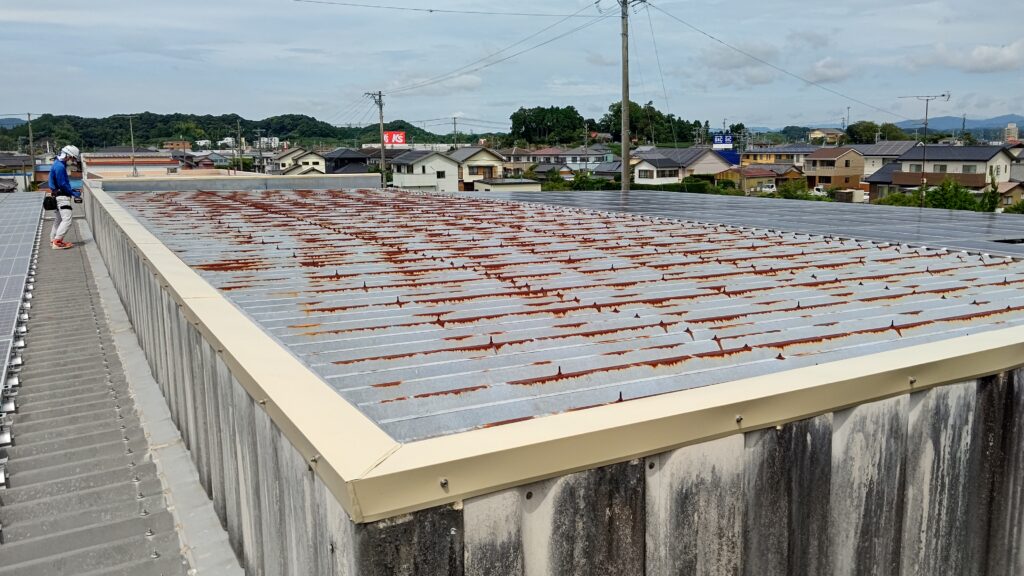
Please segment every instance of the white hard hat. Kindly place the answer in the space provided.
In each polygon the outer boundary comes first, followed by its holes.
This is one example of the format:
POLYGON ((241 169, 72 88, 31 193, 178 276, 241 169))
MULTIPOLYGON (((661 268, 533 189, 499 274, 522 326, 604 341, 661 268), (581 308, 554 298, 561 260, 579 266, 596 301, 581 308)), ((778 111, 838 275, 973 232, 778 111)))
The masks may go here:
POLYGON ((71 145, 67 145, 62 148, 61 151, 62 154, 68 155, 78 159, 80 155, 79 149, 75 146, 71 145))

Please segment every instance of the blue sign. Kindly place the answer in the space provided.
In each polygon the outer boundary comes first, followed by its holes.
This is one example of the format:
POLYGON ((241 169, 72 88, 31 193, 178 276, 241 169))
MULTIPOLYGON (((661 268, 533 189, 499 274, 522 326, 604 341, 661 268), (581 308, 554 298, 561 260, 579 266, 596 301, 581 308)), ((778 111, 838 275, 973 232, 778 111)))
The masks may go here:
POLYGON ((714 144, 723 145, 727 145, 731 146, 733 143, 733 136, 730 134, 714 134, 714 144))

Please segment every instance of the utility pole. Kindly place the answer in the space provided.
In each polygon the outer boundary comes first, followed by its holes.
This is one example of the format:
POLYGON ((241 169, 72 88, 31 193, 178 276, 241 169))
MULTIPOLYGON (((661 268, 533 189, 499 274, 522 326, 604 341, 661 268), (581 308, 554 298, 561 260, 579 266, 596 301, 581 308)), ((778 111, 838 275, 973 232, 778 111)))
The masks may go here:
MULTIPOLYGON (((259 156, 259 163, 254 162, 257 172, 261 172, 260 168, 263 162, 262 143, 263 145, 262 134, 265 130, 257 128, 253 131, 256 133, 258 147, 257 149, 259 156)), ((265 169, 261 171, 265 173, 265 169)))
POLYGON ((33 178, 34 176, 34 168, 35 162, 34 147, 34 143, 32 125, 32 113, 27 113, 29 145, 30 163, 32 164, 33 178))
POLYGON ((456 150, 458 142, 457 121, 457 117, 452 117, 453 125, 453 130, 452 134, 453 142, 452 147, 456 150))
POLYGON ((921 196, 921 207, 924 208, 924 200, 927 189, 927 167, 926 163, 927 159, 929 106, 932 100, 942 99, 949 102, 951 95, 948 91, 938 95, 904 96, 900 98, 912 98, 926 102, 925 103, 924 132, 922 152, 921 177, 922 175, 921 196))
POLYGON ((621 183, 623 192, 628 192, 630 188, 630 178, 631 174, 630 151, 631 140, 630 127, 630 106, 629 87, 630 83, 629 70, 629 8, 636 0, 618 0, 621 11, 621 57, 622 61, 621 108, 620 114, 621 120, 621 183))
POLYGON ((383 93, 380 91, 375 92, 367 92, 366 95, 372 98, 378 107, 379 115, 380 148, 381 160, 381 188, 386 187, 386 157, 384 141, 383 93))
POLYGON ((131 159, 132 171, 131 176, 136 177, 139 175, 137 170, 135 153, 136 155, 133 126, 133 122, 134 114, 117 115, 120 117, 127 117, 129 121, 131 152, 131 159))
POLYGON ((241 138, 240 123, 240 119, 236 119, 236 133, 237 139, 235 148, 237 161, 235 169, 236 175, 242 166, 241 147, 241 138))
POLYGON ((966 112, 962 116, 962 127, 960 137, 961 146, 966 143, 966 112))

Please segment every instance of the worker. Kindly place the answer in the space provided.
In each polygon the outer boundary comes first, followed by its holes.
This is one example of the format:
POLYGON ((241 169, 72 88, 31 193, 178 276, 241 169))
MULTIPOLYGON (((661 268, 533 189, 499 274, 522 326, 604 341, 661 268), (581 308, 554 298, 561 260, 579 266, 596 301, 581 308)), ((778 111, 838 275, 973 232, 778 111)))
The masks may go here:
POLYGON ((78 161, 80 153, 78 148, 72 145, 67 145, 62 148, 51 168, 49 175, 49 182, 50 194, 56 199, 57 208, 54 212, 54 220, 51 232, 51 249, 66 249, 74 247, 73 243, 67 242, 63 239, 70 228, 72 221, 72 198, 80 202, 81 191, 71 187, 67 169, 67 161, 72 160, 78 161))

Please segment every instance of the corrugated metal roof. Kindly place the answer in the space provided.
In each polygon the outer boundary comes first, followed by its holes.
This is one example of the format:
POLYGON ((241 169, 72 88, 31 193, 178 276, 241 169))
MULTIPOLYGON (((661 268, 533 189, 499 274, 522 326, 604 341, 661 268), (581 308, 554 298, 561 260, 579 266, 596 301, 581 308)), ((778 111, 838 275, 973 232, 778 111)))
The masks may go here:
POLYGON ((223 193, 128 193, 116 195, 168 246, 397 440, 407 441, 715 383, 1024 322, 1024 265, 1009 260, 926 249, 596 212, 426 194, 371 191, 272 191, 223 193))
POLYGON ((0 369, 0 390, 5 386, 7 377, 7 365, 16 336, 15 331, 31 262, 32 253, 40 220, 42 195, 37 193, 8 193, 0 197, 0 362, 4 362, 0 369))

